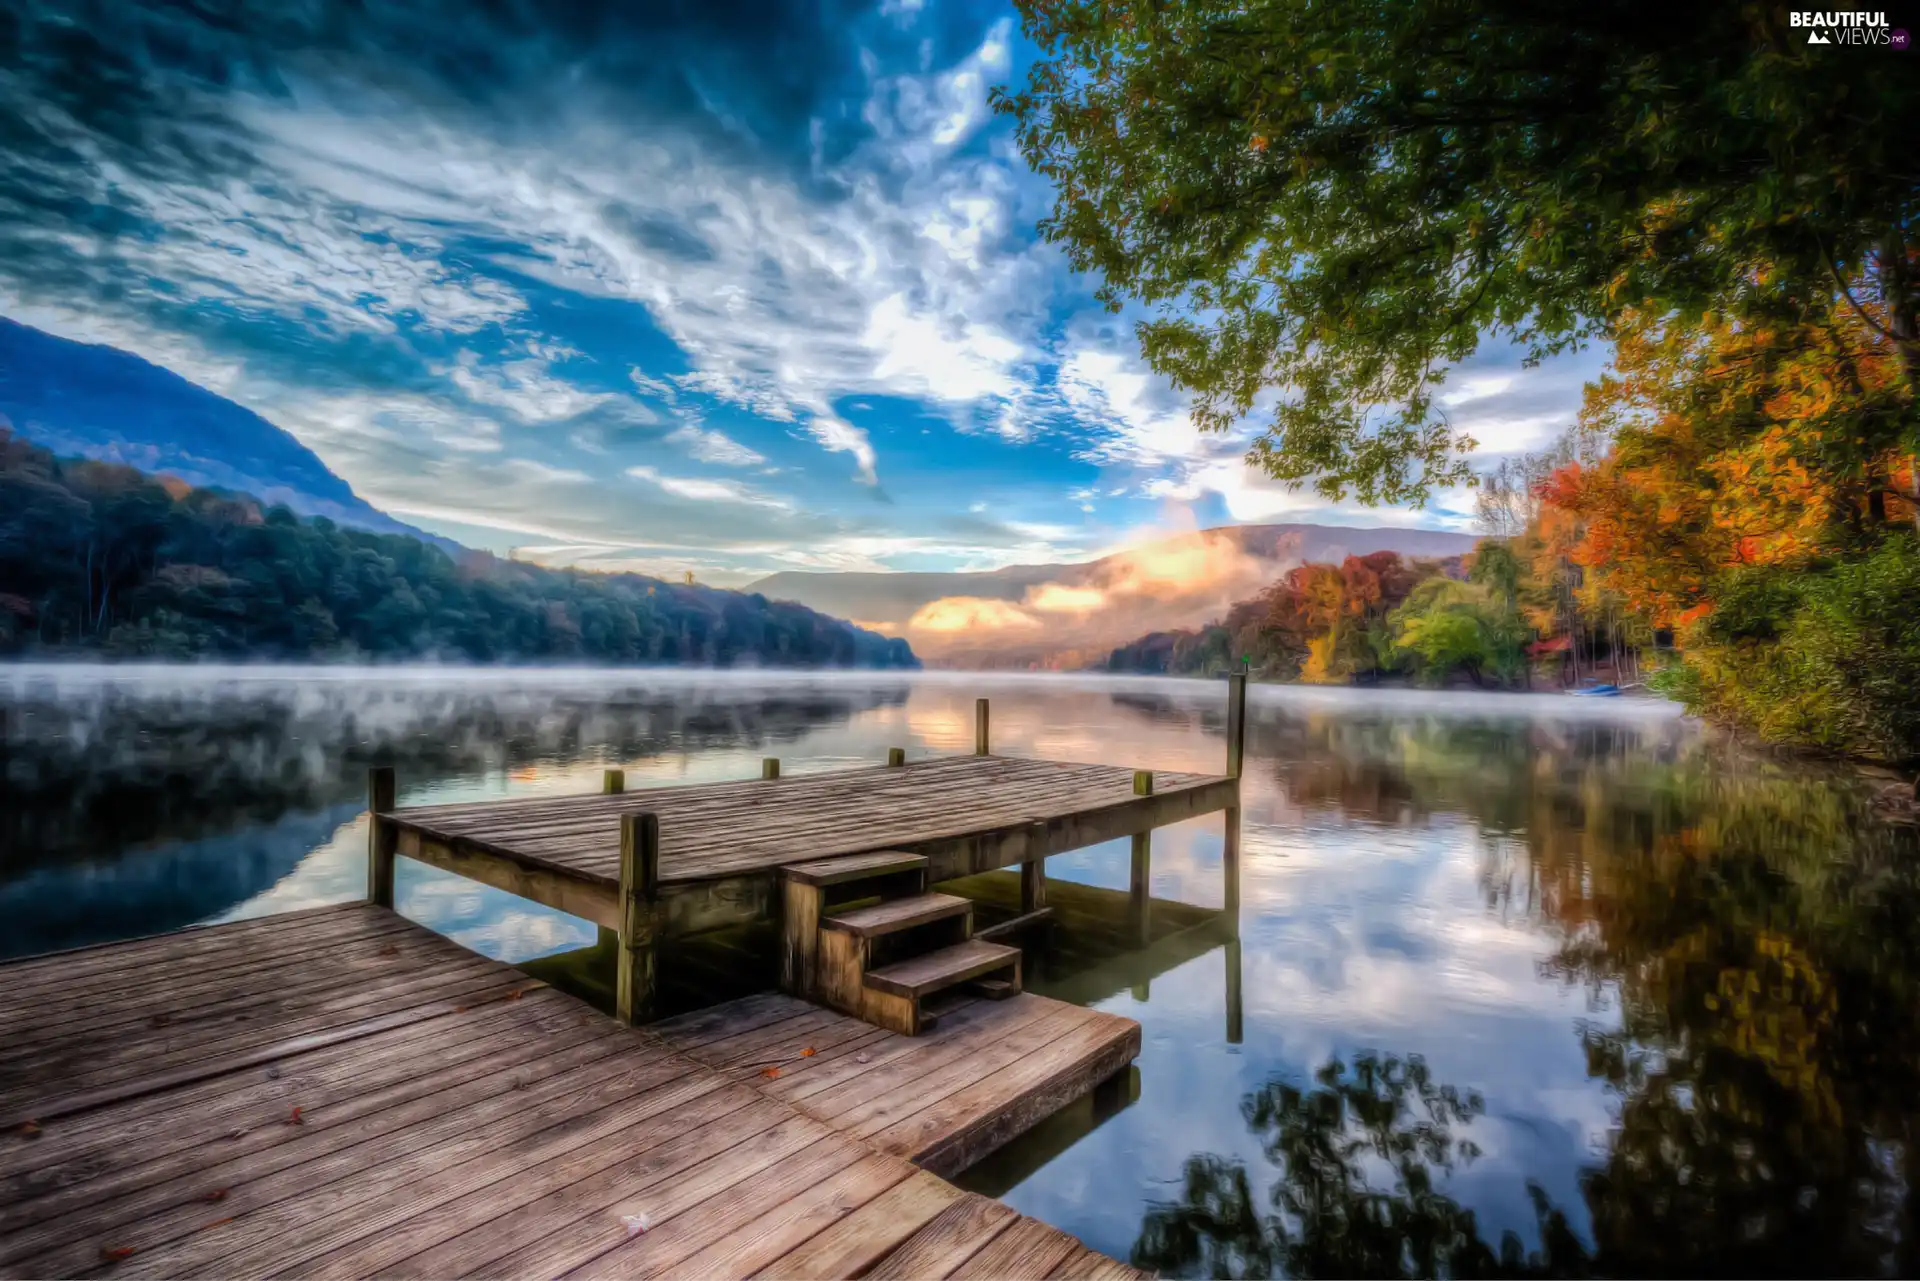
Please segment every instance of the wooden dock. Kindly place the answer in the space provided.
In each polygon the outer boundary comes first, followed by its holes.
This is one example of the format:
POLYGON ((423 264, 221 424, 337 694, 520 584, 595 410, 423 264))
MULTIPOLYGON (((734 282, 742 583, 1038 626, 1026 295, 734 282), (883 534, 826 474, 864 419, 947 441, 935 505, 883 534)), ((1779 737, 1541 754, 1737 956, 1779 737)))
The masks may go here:
POLYGON ((782 994, 767 993, 652 1026, 674 1048, 846 1133, 942 1176, 956 1175, 1044 1118, 1119 1076, 1140 1051, 1141 1027, 1131 1020, 1027 994, 1002 1001, 968 998, 946 1008, 935 1031, 916 1037, 904 1036, 782 994))
MULTIPOLYGON (((1019 864, 1027 916, 1046 911, 1045 860, 1052 855, 1123 837, 1133 838, 1132 895, 1146 908, 1152 829, 1209 813, 1228 812, 1229 862, 1237 864, 1237 815, 1245 704, 1244 677, 1229 679, 1227 772, 1211 775, 1002 757, 990 753, 987 700, 976 700, 976 751, 971 755, 907 762, 904 748, 889 749, 887 765, 782 778, 777 758, 766 761, 759 780, 625 790, 623 772, 609 769, 602 793, 399 808, 393 771, 377 769, 370 775, 370 902, 392 906, 394 857, 405 855, 594 922, 618 933, 616 1013, 638 1023, 657 1017, 661 943, 720 928, 787 919, 784 929, 806 933, 789 913, 795 868, 879 855, 916 857, 920 886, 1019 864)), ((866 1004, 907 1030, 916 1018, 917 995, 880 992, 870 982, 866 1004)), ((799 995, 820 996, 791 959, 783 963, 783 984, 799 995)), ((788 950, 813 948, 811 934, 787 941, 788 950)), ((1228 894, 1237 896, 1237 866, 1229 872, 1228 894)))
POLYGON ((948 1010, 937 1036, 906 1038, 778 996, 636 1030, 376 906, 356 904, 205 928, 0 965, 0 1276, 276 1276, 1127 1277, 1140 1275, 1052 1228, 950 1185, 907 1158, 944 1169, 1005 1127, 1009 1095, 971 1061, 990 1041, 1054 1051, 1049 1057, 1004 1050, 1000 1072, 1043 1081, 1080 1080, 1137 1047, 1138 1027, 1030 997, 948 1010), (1069 1039, 1084 1052, 1079 1078, 1065 1068, 1069 1039))

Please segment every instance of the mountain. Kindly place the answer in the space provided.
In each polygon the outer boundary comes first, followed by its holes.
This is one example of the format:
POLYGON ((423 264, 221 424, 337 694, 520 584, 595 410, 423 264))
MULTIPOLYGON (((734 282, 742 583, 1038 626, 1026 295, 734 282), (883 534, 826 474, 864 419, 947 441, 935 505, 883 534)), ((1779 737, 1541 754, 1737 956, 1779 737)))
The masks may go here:
POLYGON ((1424 529, 1328 526, 1302 523, 1221 527, 1163 538, 1085 563, 1024 565, 973 573, 840 573, 784 572, 759 580, 745 589, 778 600, 790 600, 908 640, 924 661, 944 667, 1065 668, 1103 662, 1113 648, 1146 633, 1205 624, 1301 562, 1340 562, 1347 556, 1390 550, 1413 559, 1464 555, 1479 541, 1472 535, 1424 529))
POLYGON ((0 317, 0 425, 58 455, 124 463, 147 473, 171 474, 195 486, 250 494, 267 505, 284 504, 302 516, 325 516, 341 524, 374 532, 408 534, 453 551, 457 545, 400 522, 368 504, 295 437, 258 415, 158 366, 116 348, 74 342, 0 317))

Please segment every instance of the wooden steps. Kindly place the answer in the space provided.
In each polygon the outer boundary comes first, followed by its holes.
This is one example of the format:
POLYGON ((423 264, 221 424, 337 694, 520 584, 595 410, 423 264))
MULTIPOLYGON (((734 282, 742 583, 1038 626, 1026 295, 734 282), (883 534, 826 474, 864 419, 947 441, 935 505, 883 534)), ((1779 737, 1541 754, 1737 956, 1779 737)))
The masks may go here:
POLYGON ((1000 998, 1020 992, 1020 951, 972 937, 972 901, 962 897, 925 890, 926 859, 886 852, 798 863, 782 869, 783 931, 782 990, 823 1003, 885 1029, 912 1036, 933 1028, 939 1014, 928 1002, 968 983, 978 984, 973 993, 1000 998))
POLYGON ((902 898, 882 901, 870 906, 834 913, 823 920, 824 928, 844 930, 862 937, 878 937, 957 917, 971 917, 971 903, 968 899, 946 894, 929 892, 902 898))
POLYGON ((964 942, 918 956, 912 959, 865 973, 864 981, 867 987, 902 997, 919 999, 970 980, 1011 968, 1017 973, 1021 953, 1018 949, 980 940, 970 939, 964 942))
POLYGON ((928 859, 922 856, 891 851, 883 851, 786 865, 781 870, 787 879, 816 887, 825 887, 901 873, 924 872, 928 865, 928 859))

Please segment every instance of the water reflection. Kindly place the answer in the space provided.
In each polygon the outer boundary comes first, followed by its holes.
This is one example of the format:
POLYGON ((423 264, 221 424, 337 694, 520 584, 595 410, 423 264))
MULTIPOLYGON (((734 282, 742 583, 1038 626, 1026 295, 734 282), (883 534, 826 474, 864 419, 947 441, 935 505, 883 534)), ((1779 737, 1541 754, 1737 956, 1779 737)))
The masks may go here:
POLYGON ((1424 1059, 1362 1054, 1350 1065, 1334 1059, 1316 1072, 1310 1088, 1274 1079, 1242 1100, 1241 1113, 1279 1174, 1263 1207, 1244 1163, 1209 1154, 1195 1155, 1185 1162, 1179 1199, 1155 1205, 1147 1212, 1132 1261, 1166 1275, 1232 1277, 1342 1277, 1578 1275, 1585 1272, 1588 1252, 1537 1185, 1528 1185, 1538 1216, 1539 1250, 1529 1252, 1514 1232, 1504 1233, 1497 1251, 1482 1239, 1475 1213, 1441 1191, 1446 1175, 1480 1155, 1463 1130, 1486 1109, 1480 1095, 1433 1082, 1424 1059))
MULTIPOLYGON (((1251 703, 1237 935, 1208 914, 1158 913, 1148 947, 1124 939, 1125 841, 1057 857, 1048 866, 1063 920, 1032 966, 1033 987, 1139 1019, 1145 1034, 1135 1097, 1078 1107, 992 1157, 968 1181, 1120 1258, 1134 1255, 1174 1275, 1920 1273, 1914 1184, 1920 910, 1915 836, 1872 821, 1864 787, 1844 773, 1748 752, 1649 702, 1260 688, 1251 703)), ((971 697, 990 695, 999 751, 1195 771, 1221 768, 1224 703, 1218 686, 1181 682, 954 677, 694 677, 602 673, 93 675, 0 669, 7 804, 0 807, 0 955, 357 895, 364 883, 364 828, 356 815, 366 761, 398 759, 404 801, 593 788, 601 765, 627 768, 629 782, 752 776, 760 755, 781 755, 787 773, 971 747, 971 697)), ((595 944, 592 926, 402 860, 401 910, 487 953, 517 961, 595 944)), ((1206 910, 1225 903, 1218 816, 1155 833, 1151 893, 1206 910)))

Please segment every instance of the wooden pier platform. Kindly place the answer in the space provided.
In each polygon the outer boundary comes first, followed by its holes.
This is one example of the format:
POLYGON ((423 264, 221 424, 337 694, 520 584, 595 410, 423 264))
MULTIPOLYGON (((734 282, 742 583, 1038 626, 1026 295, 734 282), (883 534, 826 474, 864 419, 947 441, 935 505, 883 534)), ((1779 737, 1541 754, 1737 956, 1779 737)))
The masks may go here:
MULTIPOLYGON (((1132 1277, 1140 1274, 1001 1204, 954 1188, 906 1157, 943 1169, 993 1134, 1001 1096, 969 1062, 983 1041, 1059 1051, 1071 1037, 1101 1064, 1139 1044, 1113 1038, 1115 1020, 1029 998, 979 1003, 947 1013, 941 1038, 904 1038, 782 998, 761 998, 651 1029, 633 1029, 377 906, 354 903, 0 964, 0 1276, 270 1276, 1132 1277)), ((1017 1077, 1030 1056, 1010 1049, 999 1071, 1017 1077)))
POLYGON ((1131 1020, 1025 993, 1006 1000, 963 999, 945 1008, 934 1031, 911 1038, 786 995, 769 992, 653 1025, 652 1029, 678 1050, 844 1132, 943 1176, 955 1175, 1040 1121, 1120 1074, 1140 1053, 1141 1028, 1131 1020))
MULTIPOLYGON (((792 993, 866 1011, 871 1021, 917 1031, 922 988, 946 982, 970 960, 950 948, 899 982, 874 960, 887 949, 859 945, 860 958, 840 954, 816 968, 814 928, 842 867, 858 860, 912 859, 918 886, 1020 864, 1026 918, 1046 915, 1045 859, 1055 854, 1123 837, 1132 837, 1132 896, 1146 909, 1152 829, 1219 810, 1228 814, 1228 863, 1237 866, 1237 812, 1244 739, 1245 677, 1229 677, 1227 770, 1215 775, 1005 757, 990 753, 987 699, 977 700, 974 754, 907 763, 905 748, 889 748, 886 766, 781 778, 778 759, 766 759, 759 780, 625 790, 623 771, 607 770, 601 794, 400 807, 391 769, 369 772, 369 901, 393 906, 394 859, 404 855, 594 922, 617 933, 615 1014, 628 1022, 649 1022, 659 1015, 662 942, 731 927, 783 921, 782 987, 792 993)), ((967 942, 957 941, 1017 989, 1018 975, 1007 950, 967 942)), ((879 898, 900 897, 875 877, 879 898)), ((1229 894, 1237 894, 1237 871, 1229 870, 1229 894)))
POLYGON ((979 755, 793 776, 574 796, 539 797, 393 809, 381 817, 396 829, 396 852, 483 881, 617 929, 623 816, 648 812, 658 819, 658 890, 670 934, 766 919, 775 913, 775 872, 784 865, 880 851, 926 855, 934 881, 1010 866, 1162 826, 1237 805, 1237 780, 1223 776, 1154 772, 1150 793, 1137 792, 1134 769, 979 755))

